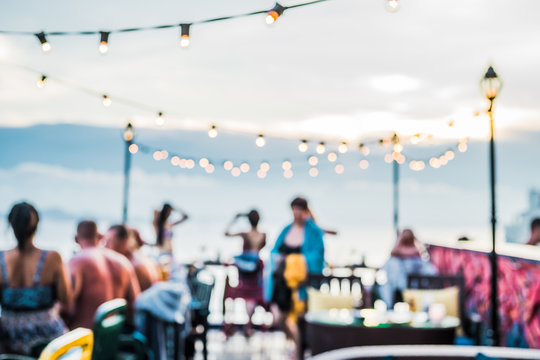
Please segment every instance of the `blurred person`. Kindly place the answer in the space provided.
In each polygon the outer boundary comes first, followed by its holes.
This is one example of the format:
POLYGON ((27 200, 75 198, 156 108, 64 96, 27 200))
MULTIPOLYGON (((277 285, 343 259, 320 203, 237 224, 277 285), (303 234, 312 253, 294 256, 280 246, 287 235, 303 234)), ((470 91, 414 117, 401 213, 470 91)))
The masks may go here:
POLYGON ((69 263, 70 270, 72 275, 75 301, 72 308, 66 309, 65 314, 66 321, 72 329, 79 327, 92 328, 96 310, 102 303, 118 298, 124 298, 128 302, 128 306, 132 311, 134 302, 140 291, 132 265, 125 257, 109 249, 98 246, 102 237, 94 221, 86 220, 80 222, 77 227, 77 233, 74 240, 80 246, 81 250, 73 256, 69 263))
POLYGON ((132 228, 128 228, 128 244, 127 248, 121 247, 117 250, 129 259, 133 266, 142 292, 144 291, 154 284, 162 279, 158 263, 144 254, 141 250, 142 246, 146 243, 142 239, 138 230, 132 228))
POLYGON ((160 253, 172 254, 173 250, 172 244, 173 234, 172 230, 174 226, 178 225, 184 222, 189 218, 187 214, 179 209, 178 211, 182 216, 179 221, 171 222, 169 218, 175 210, 169 203, 165 203, 162 209, 154 211, 154 217, 153 224, 156 234, 156 247, 159 249, 160 253))
POLYGON ((401 291, 405 289, 407 285, 407 278, 410 274, 433 275, 437 274, 437 270, 434 265, 429 262, 429 255, 425 247, 415 236, 412 230, 408 229, 404 229, 401 233, 393 249, 392 249, 390 258, 382 268, 387 273, 387 282, 380 287, 380 295, 382 300, 386 303, 388 307, 392 307, 396 301, 395 296, 396 291, 401 291))
POLYGON ((308 296, 304 284, 309 273, 322 273, 324 262, 324 253, 323 232, 312 220, 306 199, 299 197, 290 202, 293 215, 293 223, 288 225, 283 229, 275 243, 271 253, 269 270, 265 285, 265 298, 269 303, 277 325, 284 331, 288 338, 292 339, 295 345, 296 356, 300 358, 301 341, 297 321, 298 317, 305 311, 305 301, 308 296))
POLYGON ((64 306, 70 306, 72 296, 70 279, 66 268, 59 253, 55 251, 42 250, 35 246, 33 242, 39 222, 39 215, 36 209, 26 202, 15 204, 8 215, 8 220, 17 241, 17 247, 10 250, 0 252, 1 292, 0 304, 2 308, 2 313, 0 319, 0 342, 3 346, 3 351, 28 355, 38 346, 44 345, 49 341, 65 333, 67 329, 59 314, 58 302, 64 306))
MULTIPOLYGON (((325 229, 321 228, 324 234, 332 235, 336 235, 339 233, 335 230, 325 229)), ((308 207, 309 217, 316 225, 317 223, 317 221, 314 215, 313 214, 312 210, 309 208, 308 207)))
POLYGON ((530 237, 526 244, 529 245, 536 245, 540 244, 540 218, 536 218, 532 220, 531 225, 531 232, 530 237))
POLYGON ((243 251, 241 255, 235 257, 235 263, 239 271, 239 282, 234 294, 246 300, 246 308, 249 318, 248 323, 244 329, 247 336, 252 335, 252 324, 251 319, 257 304, 263 304, 263 292, 262 288, 263 282, 262 278, 264 265, 259 256, 259 252, 266 244, 266 234, 259 231, 258 226, 260 219, 259 213, 255 210, 251 210, 248 214, 237 214, 230 223, 225 232, 225 236, 230 237, 241 237, 243 241, 243 251), (246 217, 251 225, 251 229, 247 232, 231 233, 229 228, 241 217, 246 217))

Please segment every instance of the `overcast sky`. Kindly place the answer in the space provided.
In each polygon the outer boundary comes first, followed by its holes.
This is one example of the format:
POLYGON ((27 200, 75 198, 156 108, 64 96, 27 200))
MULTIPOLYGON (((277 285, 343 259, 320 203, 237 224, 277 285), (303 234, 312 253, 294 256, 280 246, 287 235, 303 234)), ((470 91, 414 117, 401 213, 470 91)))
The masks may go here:
MULTIPOLYGON (((433 134, 433 142, 407 149, 417 157, 429 156, 465 137, 471 137, 470 150, 444 169, 428 169, 420 173, 403 170, 403 220, 428 237, 454 237, 467 230, 487 241, 488 219, 486 136, 489 130, 485 101, 478 84, 488 65, 493 64, 504 84, 496 105, 496 133, 501 148, 499 160, 501 217, 507 223, 526 207, 528 189, 540 186, 538 170, 540 115, 538 96, 540 50, 539 1, 476 1, 402 0, 399 13, 387 13, 382 0, 337 0, 288 11, 271 26, 265 24, 264 15, 191 27, 191 47, 180 49, 178 29, 111 35, 107 55, 98 54, 98 36, 48 37, 53 50, 43 54, 35 37, 0 35, 0 142, 1 205, 4 212, 14 200, 29 198, 45 209, 57 209, 79 216, 115 219, 120 199, 122 149, 116 138, 127 121, 134 121, 140 141, 199 157, 229 158, 256 164, 268 158, 278 165, 285 158, 301 158, 295 146, 300 138, 327 142, 332 149, 342 140, 353 142, 371 140, 397 132, 405 136, 420 133, 433 134), (112 106, 103 107, 100 97, 66 86, 56 79, 110 95, 112 106), (267 147, 261 151, 252 144, 257 133, 268 135, 267 147), (120 104, 115 97, 149 105, 147 111, 120 104), (211 124, 217 125, 221 135, 212 142, 205 134, 211 124), (23 127, 59 123, 90 126, 84 127, 23 127), (157 112, 164 111, 166 122, 161 128, 153 121, 157 112), (43 89, 35 87, 41 73, 51 77, 43 89), (254 136, 237 136, 225 130, 248 132, 254 136), (76 191, 90 195, 73 202, 76 191), (109 195, 103 199, 92 195, 103 191, 109 195), (455 230, 437 235, 437 228, 455 230), (284 142, 271 135, 293 139, 284 142), (62 187, 62 194, 50 195, 62 187)), ((219 204, 208 217, 221 215, 218 235, 229 214, 253 204, 265 209, 272 228, 287 220, 286 203, 298 192, 314 199, 322 219, 345 229, 347 242, 362 237, 367 243, 373 233, 359 230, 370 227, 382 229, 384 236, 391 237, 390 167, 381 160, 386 150, 378 148, 370 156, 370 168, 363 172, 358 169, 359 152, 339 159, 347 168, 342 178, 337 178, 329 165, 320 166, 321 176, 313 181, 305 173, 286 183, 279 172, 266 180, 263 194, 257 178, 242 177, 234 181, 220 170, 213 177, 203 173, 171 175, 174 169, 152 160, 135 162, 134 201, 140 205, 132 212, 140 219, 148 219, 151 210, 170 195, 179 202, 186 200, 191 211, 205 212, 210 196, 219 204), (354 196, 364 204, 359 211, 354 196), (180 186, 187 194, 174 193, 180 186)), ((1 1, 0 26, 1 30, 42 31, 101 30, 180 23, 271 8, 273 1, 101 1, 85 2, 1 1)))

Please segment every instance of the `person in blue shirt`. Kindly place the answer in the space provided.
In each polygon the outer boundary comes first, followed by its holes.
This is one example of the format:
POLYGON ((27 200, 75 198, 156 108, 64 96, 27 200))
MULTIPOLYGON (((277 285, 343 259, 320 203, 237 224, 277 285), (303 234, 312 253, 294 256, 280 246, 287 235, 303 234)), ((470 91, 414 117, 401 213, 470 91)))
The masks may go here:
POLYGON ((290 202, 294 221, 282 230, 272 249, 265 283, 265 300, 270 303, 270 307, 276 323, 296 345, 296 349, 300 349, 300 337, 296 320, 298 316, 305 308, 304 303, 308 295, 304 285, 309 273, 321 274, 324 266, 324 254, 323 231, 313 222, 306 199, 299 197, 290 202))

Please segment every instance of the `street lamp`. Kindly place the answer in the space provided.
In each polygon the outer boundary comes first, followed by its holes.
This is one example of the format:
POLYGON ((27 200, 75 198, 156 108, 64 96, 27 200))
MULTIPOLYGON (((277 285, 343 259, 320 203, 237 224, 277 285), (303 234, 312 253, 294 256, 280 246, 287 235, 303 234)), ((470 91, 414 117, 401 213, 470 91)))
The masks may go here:
POLYGON ((127 221, 128 211, 129 178, 131 165, 131 156, 130 147, 133 143, 134 135, 134 129, 131 123, 129 121, 124 130, 123 137, 125 144, 124 170, 124 178, 123 201, 123 205, 122 222, 124 225, 127 221))
POLYGON ((491 336, 492 341, 495 346, 499 345, 499 332, 498 303, 497 272, 498 268, 497 263, 496 240, 496 206, 495 187, 496 183, 495 174, 495 157, 494 134, 493 111, 493 104, 502 86, 502 82, 498 77, 492 66, 490 66, 480 83, 481 88, 489 103, 488 111, 490 122, 490 143, 489 150, 490 172, 491 208, 492 244, 492 251, 490 255, 491 273, 491 336))

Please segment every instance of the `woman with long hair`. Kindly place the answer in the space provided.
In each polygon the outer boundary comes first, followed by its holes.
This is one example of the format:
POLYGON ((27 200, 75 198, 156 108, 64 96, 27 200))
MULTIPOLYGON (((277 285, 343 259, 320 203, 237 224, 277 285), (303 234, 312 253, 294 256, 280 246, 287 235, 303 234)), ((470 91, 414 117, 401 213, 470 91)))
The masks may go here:
POLYGON ((0 338, 5 351, 28 355, 42 345, 66 332, 67 328, 59 316, 58 301, 68 309, 71 301, 71 282, 59 252, 40 249, 34 245, 33 240, 36 233, 39 221, 39 214, 32 205, 23 202, 14 205, 8 216, 8 221, 17 241, 17 246, 10 250, 0 252, 0 281, 1 289, 0 304, 2 308, 2 315, 0 319, 0 338))
POLYGON ((175 210, 169 203, 164 203, 164 204, 161 210, 156 210, 154 213, 154 219, 153 223, 156 234, 156 246, 160 251, 160 253, 165 253, 172 254, 173 249, 172 245, 173 233, 172 229, 175 226, 182 223, 188 219, 188 215, 184 212, 180 210, 176 210, 183 216, 178 220, 172 223, 169 219, 171 215, 175 210))

